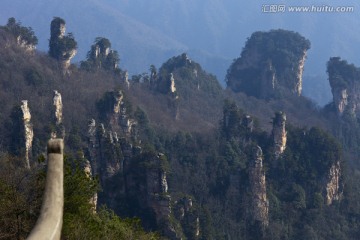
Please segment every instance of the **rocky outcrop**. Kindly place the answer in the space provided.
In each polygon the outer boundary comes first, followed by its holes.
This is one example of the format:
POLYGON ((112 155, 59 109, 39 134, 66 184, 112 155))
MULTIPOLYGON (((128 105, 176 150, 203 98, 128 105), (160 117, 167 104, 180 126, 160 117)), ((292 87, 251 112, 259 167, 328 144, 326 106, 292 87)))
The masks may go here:
POLYGON ((278 159, 285 150, 286 148, 287 137, 286 126, 286 114, 282 112, 277 112, 276 114, 275 112, 275 117, 273 120, 273 124, 272 135, 274 143, 274 154, 276 159, 278 159))
POLYGON ((175 94, 176 90, 175 84, 175 80, 173 75, 171 72, 170 77, 170 90, 169 88, 170 93, 175 94))
POLYGON ((162 226, 162 230, 165 236, 169 237, 171 239, 181 239, 178 235, 175 229, 170 220, 171 215, 172 211, 171 204, 171 195, 167 192, 168 188, 166 176, 166 171, 159 167, 161 163, 163 155, 159 154, 156 158, 148 159, 150 160, 149 164, 154 164, 155 168, 148 168, 146 171, 146 182, 147 198, 146 196, 148 206, 154 211, 156 220, 158 226, 162 226))
POLYGON ((266 189, 266 183, 265 174, 263 166, 263 156, 262 149, 258 146, 254 149, 252 162, 249 170, 250 192, 251 209, 250 215, 254 222, 258 222, 261 223, 262 227, 267 227, 269 223, 269 218, 268 214, 269 208, 269 202, 267 198, 266 189))
POLYGON ((341 177, 341 166, 339 161, 333 164, 330 169, 327 178, 325 190, 326 192, 325 201, 326 205, 331 205, 334 201, 338 201, 341 200, 343 193, 342 194, 341 177))
POLYGON ((169 101, 169 105, 171 109, 173 112, 174 119, 177 120, 179 117, 179 96, 178 96, 175 83, 175 79, 173 73, 170 73, 169 82, 169 90, 168 90, 170 98, 169 101))
POLYGON ((91 47, 91 49, 88 53, 87 60, 81 63, 81 67, 86 69, 88 70, 101 69, 110 70, 114 71, 119 69, 118 65, 120 60, 119 56, 117 51, 111 49, 111 44, 109 40, 105 38, 101 37, 97 37, 99 38, 96 38, 94 43, 91 47))
POLYGON ((54 108, 54 112, 55 130, 56 131, 52 132, 51 137, 54 138, 60 137, 63 138, 65 137, 65 129, 63 123, 63 107, 61 94, 56 90, 54 90, 53 104, 54 108))
POLYGON ((29 109, 27 100, 23 100, 22 103, 21 107, 23 118, 24 129, 25 149, 25 156, 26 166, 29 170, 30 168, 30 161, 32 149, 32 144, 34 136, 33 129, 33 127, 31 123, 31 118, 30 109, 29 109))
POLYGON ((327 67, 327 71, 329 76, 329 80, 333 97, 333 101, 336 110, 339 116, 341 116, 345 113, 355 117, 359 114, 360 98, 360 82, 359 84, 360 76, 360 71, 358 68, 344 60, 342 60, 338 57, 332 57, 328 62, 327 67))
POLYGON ((200 223, 197 211, 193 205, 193 202, 192 197, 186 196, 174 202, 174 214, 175 216, 179 221, 185 234, 188 239, 198 239, 200 234, 200 223))
POLYGON ((236 92, 243 92, 249 95, 264 99, 272 98, 278 96, 282 92, 291 92, 297 95, 301 95, 302 87, 302 77, 307 51, 310 47, 310 42, 297 33, 283 30, 274 30, 267 32, 255 32, 248 40, 241 54, 241 57, 235 60, 230 67, 226 76, 228 88, 236 92))
POLYGON ((55 114, 56 124, 62 124, 62 107, 63 109, 61 94, 56 90, 54 90, 53 104, 55 107, 55 114))
MULTIPOLYGON (((84 169, 84 171, 88 178, 92 178, 93 174, 92 175, 92 170, 90 162, 87 160, 85 160, 84 169)), ((93 212, 96 213, 97 204, 98 198, 98 194, 96 193, 90 198, 89 203, 91 204, 93 212)))
POLYGON ((133 135, 135 134, 134 129, 136 125, 136 121, 128 116, 127 109, 126 105, 123 99, 124 99, 123 92, 120 90, 116 91, 108 92, 104 100, 103 104, 107 106, 111 106, 110 108, 103 110, 106 111, 102 114, 106 115, 106 121, 108 121, 110 129, 114 134, 119 135, 124 135, 127 137, 137 137, 133 135))
POLYGON ((24 49, 26 52, 30 53, 34 53, 34 52, 36 49, 36 45, 30 43, 20 35, 16 38, 17 45, 24 49))
POLYGON ((17 46, 18 46, 23 49, 27 52, 30 53, 34 53, 38 40, 33 31, 32 28, 28 27, 23 27, 20 22, 16 22, 15 18, 9 18, 7 23, 4 29, 12 35, 15 39, 17 46))
POLYGON ((69 68, 71 59, 76 55, 77 51, 77 43, 74 38, 72 34, 65 35, 66 28, 65 21, 58 17, 56 17, 52 20, 50 29, 51 33, 49 43, 49 55, 54 58, 58 60, 61 64, 64 73, 67 73, 69 68))
POLYGON ((297 73, 296 75, 297 77, 294 92, 298 94, 300 97, 302 90, 302 84, 303 74, 307 52, 308 51, 304 50, 301 58, 300 59, 298 64, 297 65, 297 73))
POLYGON ((129 75, 127 70, 126 72, 125 70, 124 75, 124 83, 127 89, 130 89, 129 75))

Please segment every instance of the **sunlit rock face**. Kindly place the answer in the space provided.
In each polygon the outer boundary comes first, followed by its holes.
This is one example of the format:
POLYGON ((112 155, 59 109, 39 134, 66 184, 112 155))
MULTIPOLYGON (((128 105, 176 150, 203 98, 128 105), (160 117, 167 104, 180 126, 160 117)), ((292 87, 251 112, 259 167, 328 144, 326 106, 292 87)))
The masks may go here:
POLYGON ((272 30, 268 32, 255 32, 248 40, 239 58, 234 60, 228 71, 226 78, 227 83, 227 87, 235 92, 242 92, 255 97, 263 99, 267 99, 280 96, 282 92, 290 92, 296 95, 301 95, 302 89, 302 79, 307 51, 310 47, 310 42, 299 34, 294 32, 283 30, 272 30))
POLYGON ((56 90, 54 90, 53 104, 54 108, 53 112, 53 116, 55 123, 55 129, 51 134, 51 138, 64 138, 65 136, 65 129, 63 123, 63 107, 61 94, 56 90))
POLYGON ((31 116, 30 111, 27 100, 23 100, 22 103, 21 107, 23 118, 24 128, 25 148, 25 159, 27 168, 31 169, 30 168, 30 161, 32 148, 32 144, 34 136, 33 127, 31 123, 31 116))
POLYGON ((273 126, 272 133, 274 144, 274 154, 276 159, 279 158, 286 148, 287 137, 286 126, 286 114, 282 112, 277 112, 274 119, 273 120, 273 126))
POLYGON ((24 39, 23 39, 21 35, 19 35, 16 39, 17 45, 24 49, 27 53, 34 53, 34 52, 36 49, 36 45, 30 43, 24 39))
POLYGON ((297 66, 298 66, 297 73, 297 78, 295 86, 296 87, 292 90, 300 96, 302 91, 303 75, 305 63, 306 58, 307 54, 308 53, 304 50, 302 57, 301 57, 297 66))
POLYGON ((55 114, 56 124, 61 124, 62 122, 62 113, 63 107, 61 94, 56 90, 54 92, 53 103, 54 107, 55 105, 55 114))
POLYGON ((249 171, 249 175, 251 194, 251 199, 250 197, 251 205, 251 216, 254 221, 259 221, 262 225, 264 227, 268 226, 269 222, 268 211, 269 213, 269 201, 267 200, 265 172, 263 166, 263 155, 262 150, 258 145, 253 151, 253 157, 251 165, 249 171))
POLYGON ((340 162, 335 162, 331 167, 328 174, 326 184, 326 194, 325 201, 327 205, 331 205, 334 201, 338 201, 341 200, 343 193, 342 194, 341 179, 341 167, 340 162))
POLYGON ((329 77, 329 81, 331 89, 333 96, 333 102, 336 110, 339 116, 341 116, 346 113, 354 117, 355 117, 359 114, 360 98, 360 70, 352 64, 346 63, 348 61, 342 60, 338 57, 332 57, 328 62, 327 66, 327 70, 329 77))

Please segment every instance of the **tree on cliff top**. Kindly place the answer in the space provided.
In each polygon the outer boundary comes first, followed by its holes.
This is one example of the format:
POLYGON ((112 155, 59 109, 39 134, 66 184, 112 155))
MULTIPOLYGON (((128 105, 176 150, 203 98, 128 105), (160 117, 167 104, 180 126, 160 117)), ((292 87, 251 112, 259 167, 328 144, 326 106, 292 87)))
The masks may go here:
POLYGON ((106 38, 101 37, 97 37, 94 42, 94 43, 91 47, 90 51, 87 54, 87 58, 86 60, 81 62, 81 68, 89 71, 90 70, 98 69, 102 68, 106 70, 117 70, 120 60, 118 52, 115 50, 111 50, 111 42, 106 38))
POLYGON ((273 95, 272 91, 275 90, 278 92, 277 86, 296 92, 300 95, 301 87, 297 90, 300 79, 298 79, 302 73, 303 67, 303 61, 306 55, 306 51, 310 48, 310 42, 298 33, 281 29, 277 30, 272 30, 268 32, 256 32, 251 35, 242 51, 241 56, 234 60, 227 72, 226 78, 227 86, 231 89, 236 92, 242 91, 249 95, 261 98, 266 98, 273 95))
POLYGON ((31 27, 23 27, 21 24, 21 22, 16 22, 16 19, 12 17, 13 18, 9 18, 7 23, 4 29, 13 34, 15 38, 19 41, 21 41, 21 40, 26 42, 26 44, 35 45, 37 45, 38 41, 37 37, 36 37, 34 32, 31 27))

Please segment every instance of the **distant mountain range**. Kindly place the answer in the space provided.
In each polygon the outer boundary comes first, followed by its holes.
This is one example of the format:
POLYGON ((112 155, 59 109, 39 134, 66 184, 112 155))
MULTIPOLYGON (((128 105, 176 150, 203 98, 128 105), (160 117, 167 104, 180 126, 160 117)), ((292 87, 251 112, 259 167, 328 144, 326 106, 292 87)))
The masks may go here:
POLYGON ((360 24, 360 20, 358 16, 360 9, 360 3, 352 0, 346 2, 331 0, 320 2, 316 1, 300 0, 287 1, 284 6, 334 6, 345 5, 354 7, 354 13, 290 13, 286 9, 285 13, 262 13, 262 7, 269 5, 269 1, 261 0, 247 2, 236 0, 209 0, 205 1, 159 0, 75 0, 53 0, 49 1, 41 0, 2 0, 0 11, 0 23, 4 25, 9 17, 13 17, 22 22, 24 26, 31 26, 40 40, 38 50, 47 51, 50 32, 50 22, 55 15, 67 20, 67 32, 73 32, 78 44, 78 54, 74 61, 83 61, 95 38, 99 36, 106 37, 111 41, 113 49, 118 50, 121 60, 120 67, 126 69, 132 74, 147 71, 151 63, 160 68, 160 64, 170 57, 185 52, 192 58, 200 63, 209 72, 215 74, 223 85, 226 71, 233 59, 238 57, 247 38, 255 31, 281 28, 296 31, 310 40, 312 44, 305 67, 304 88, 304 94, 311 97, 320 104, 324 104, 330 100, 330 88, 326 78, 326 63, 330 56, 339 56, 358 65, 360 64, 356 48, 360 40, 360 33, 355 31, 360 24))

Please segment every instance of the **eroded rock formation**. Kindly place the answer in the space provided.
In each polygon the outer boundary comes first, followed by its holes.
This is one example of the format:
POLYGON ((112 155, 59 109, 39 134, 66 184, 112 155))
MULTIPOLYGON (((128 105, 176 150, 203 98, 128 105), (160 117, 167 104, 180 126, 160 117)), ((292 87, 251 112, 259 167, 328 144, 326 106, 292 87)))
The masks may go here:
POLYGON ((59 137, 64 138, 65 136, 65 129, 63 123, 63 107, 61 94, 56 90, 54 90, 53 104, 54 108, 54 114, 55 126, 55 130, 51 135, 52 138, 56 138, 59 137))
POLYGON ((24 49, 25 49, 26 52, 30 53, 34 53, 34 52, 36 49, 36 45, 30 43, 20 35, 16 38, 17 44, 17 45, 24 49))
POLYGON ((173 74, 172 72, 170 75, 170 88, 169 92, 174 94, 176 92, 175 81, 173 74))
POLYGON ((268 32, 256 32, 252 34, 241 54, 241 57, 235 60, 229 68, 227 76, 227 87, 236 92, 244 92, 249 95, 264 99, 275 97, 280 92, 291 92, 297 95, 301 95, 302 87, 302 77, 307 51, 310 47, 310 42, 297 33, 283 30, 273 30, 268 32))
POLYGON ((282 112, 277 112, 276 114, 275 112, 275 117, 273 120, 273 126, 272 133, 274 144, 274 154, 276 159, 279 158, 286 148, 287 137, 286 126, 286 114, 282 112))
MULTIPOLYGON (((84 167, 84 171, 88 178, 92 178, 93 174, 92 172, 92 168, 90 162, 87 160, 85 160, 84 167)), ((97 203, 98 199, 98 195, 96 192, 91 198, 89 201, 90 205, 91 204, 93 212, 96 213, 97 203)))
POLYGON ((337 112, 340 117, 345 113, 355 117, 359 114, 360 98, 360 86, 359 82, 360 78, 360 70, 352 64, 346 63, 348 61, 342 60, 338 57, 334 57, 329 60, 327 67, 327 71, 329 76, 329 80, 333 97, 333 102, 335 106, 337 112))
POLYGON ((53 104, 55 107, 55 114, 56 124, 61 124, 62 122, 62 107, 63 109, 61 94, 56 90, 54 90, 53 104))
POLYGON ((7 23, 5 27, 3 28, 8 32, 10 32, 15 39, 17 45, 29 53, 34 53, 38 40, 33 31, 32 28, 28 27, 23 27, 20 22, 16 22, 15 18, 9 18, 7 23))
POLYGON ((88 53, 87 60, 82 62, 81 65, 84 68, 88 70, 93 69, 103 69, 110 70, 115 71, 113 70, 118 70, 118 66, 120 59, 117 51, 111 49, 111 44, 109 40, 105 38, 101 37, 97 37, 99 38, 96 38, 94 43, 91 47, 91 49, 88 53))
POLYGON ((341 200, 343 193, 342 194, 341 177, 341 166, 339 161, 333 164, 329 170, 326 183, 326 193, 325 202, 327 205, 331 205, 334 201, 338 201, 341 200))
POLYGON ((23 118, 24 128, 25 148, 25 155, 26 165, 29 170, 30 168, 30 161, 32 149, 32 144, 34 136, 33 129, 33 127, 31 123, 31 117, 30 110, 28 106, 28 101, 23 99, 21 107, 23 118))
POLYGON ((250 215, 254 221, 260 222, 263 227, 268 226, 269 222, 269 218, 268 214, 269 210, 269 202, 267 198, 266 189, 266 183, 265 174, 263 166, 263 155, 262 150, 258 145, 253 151, 253 157, 252 161, 249 171, 249 177, 251 193, 250 202, 251 200, 251 211, 250 215))
POLYGON ((71 59, 76 55, 77 51, 77 43, 74 38, 72 34, 65 35, 66 28, 65 21, 58 17, 56 17, 52 20, 50 29, 51 33, 49 43, 49 55, 54 58, 60 61, 64 73, 68 72, 68 67, 69 69, 71 59))

